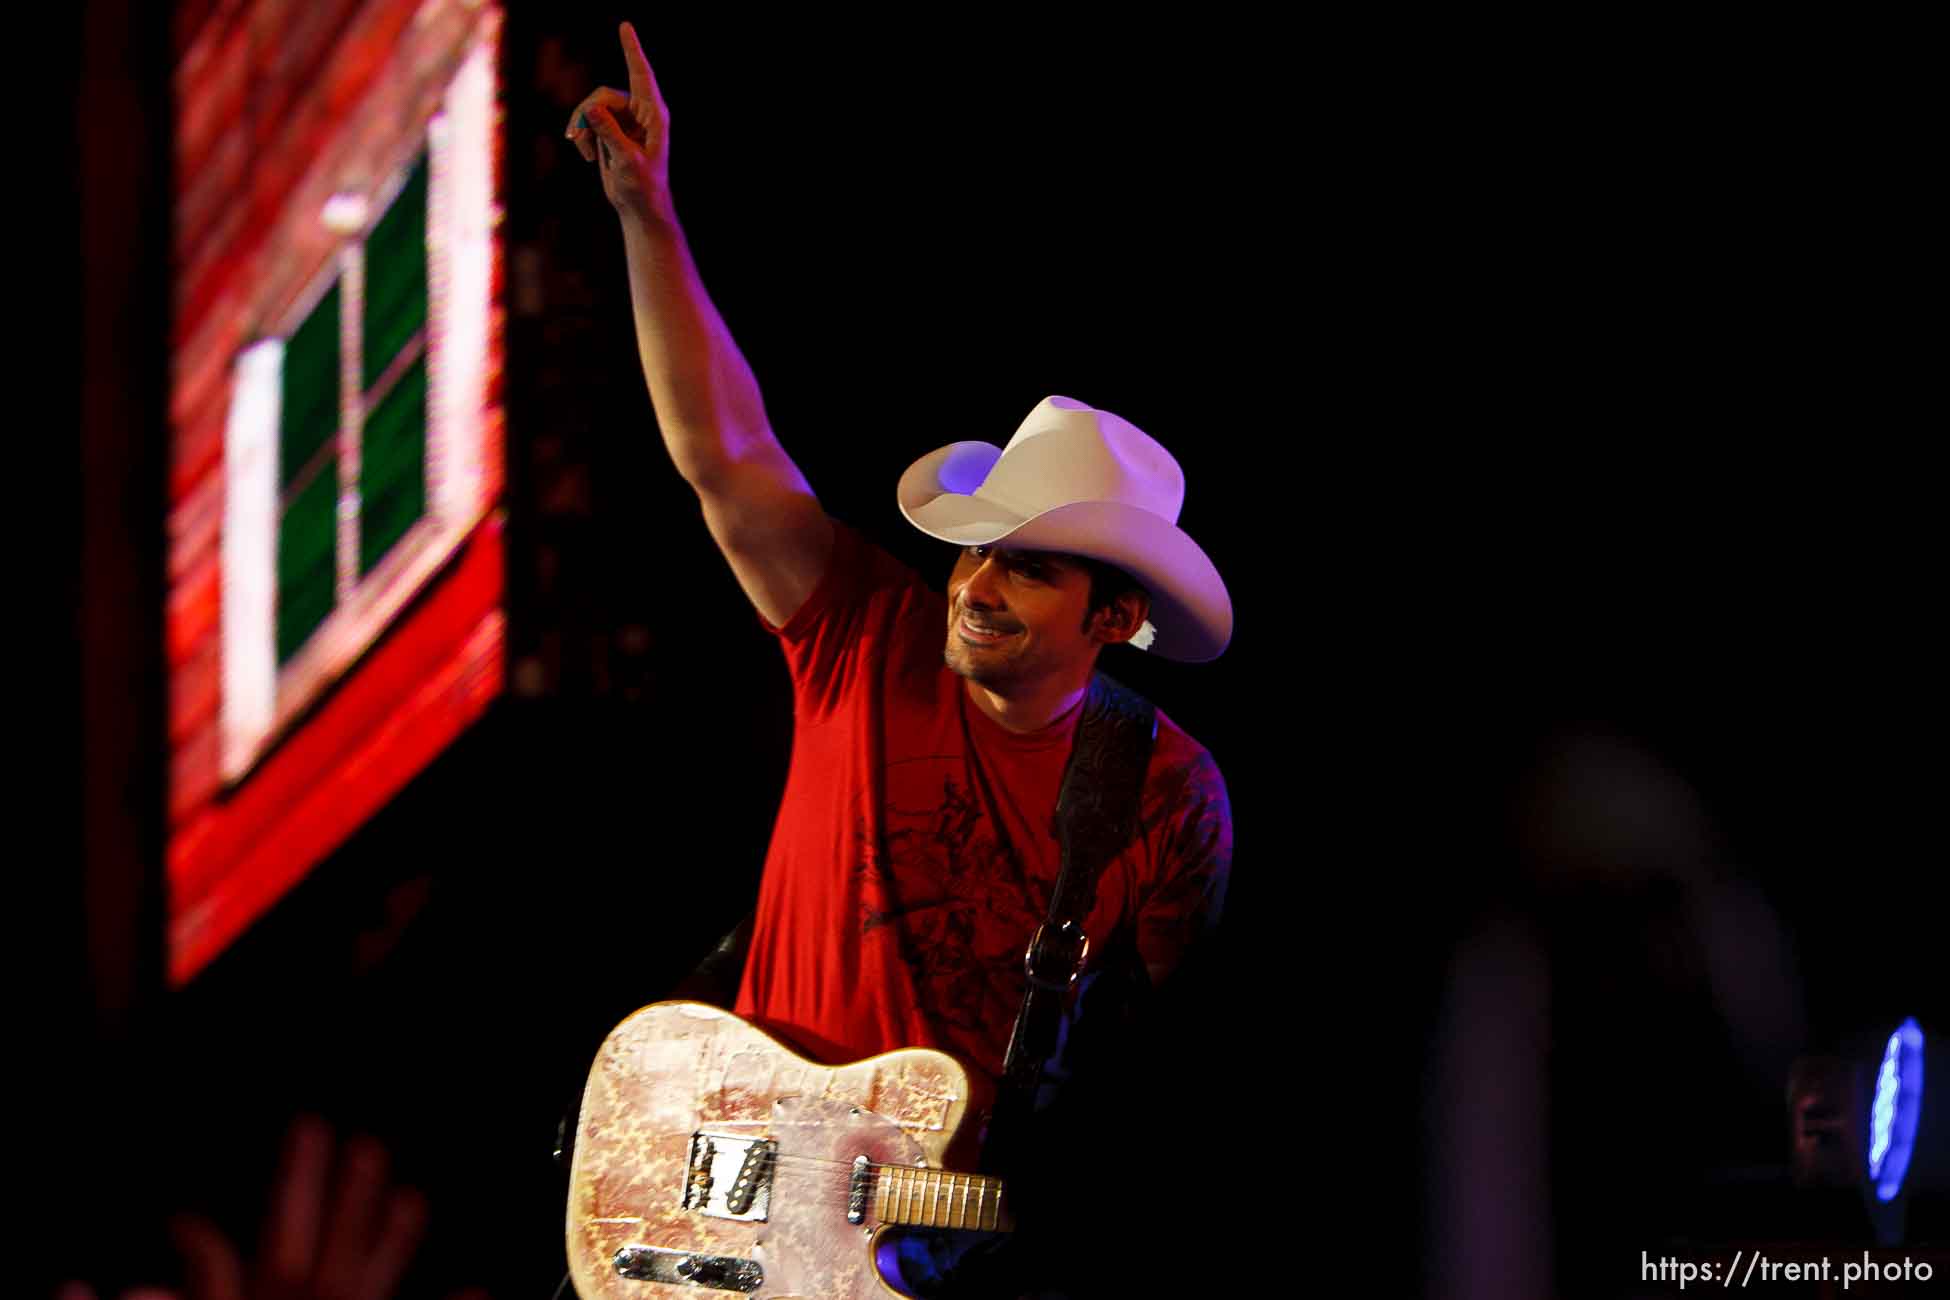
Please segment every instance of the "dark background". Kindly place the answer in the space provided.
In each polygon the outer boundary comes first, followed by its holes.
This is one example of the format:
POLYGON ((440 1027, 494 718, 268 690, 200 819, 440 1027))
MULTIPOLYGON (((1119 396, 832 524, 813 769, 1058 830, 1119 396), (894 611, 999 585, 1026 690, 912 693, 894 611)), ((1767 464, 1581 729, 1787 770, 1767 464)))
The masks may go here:
MULTIPOLYGON (((1121 413, 1174 449, 1190 484, 1182 522, 1226 575, 1238 614, 1235 646, 1215 665, 1113 664, 1215 753, 1233 793, 1237 854, 1224 945, 1165 1007, 1154 1042, 1099 1087, 1077 1129, 1093 1167, 1155 1183, 1169 1221, 1192 1234, 1295 1222, 1324 1258, 1380 1246, 1412 1260, 1448 1230, 1426 1173, 1448 1142, 1432 1058, 1457 945, 1514 916, 1553 970, 1549 1061, 1559 1275, 1687 1225, 1599 1211, 1786 1160, 1780 1059, 1913 1014, 1942 1026, 1938 514, 1926 453, 1941 413, 1924 401, 1941 258, 1926 258, 1908 81, 1842 42, 1773 58, 1754 34, 1275 29, 1221 16, 1082 21, 662 18, 634 18, 672 111, 672 183, 704 277, 761 380, 774 426, 830 510, 933 574, 951 559, 897 517, 892 485, 910 460, 955 438, 1004 440, 1037 399, 1060 392, 1121 413), (1650 854, 1623 876, 1583 875, 1536 847, 1537 789, 1577 737, 1625 748, 1693 794, 1709 861, 1684 871, 1650 854), (1800 1029, 1745 1057, 1712 999, 1692 900, 1723 890, 1763 900, 1791 950, 1800 1029), (1258 1182, 1213 1158, 1236 1145, 1264 1157, 1258 1182), (1304 1188, 1318 1209, 1274 1210, 1304 1188)), ((637 369, 616 219, 561 128, 588 86, 624 80, 612 20, 518 4, 505 31, 510 593, 516 691, 185 992, 160 988, 161 503, 167 238, 167 72, 119 5, 47 35, 76 78, 56 91, 120 127, 64 156, 84 292, 47 310, 82 431, 82 473, 57 465, 77 561, 60 583, 75 652, 43 671, 61 717, 45 744, 64 831, 53 891, 56 985, 41 1064, 59 1173, 54 1201, 115 1192, 143 1242, 162 1204, 201 1203, 248 1237, 282 1124, 299 1106, 384 1137, 437 1216, 418 1284, 486 1281, 499 1296, 546 1295, 560 1275, 562 1180, 548 1159, 554 1128, 605 1030, 671 985, 750 904, 790 736, 785 675, 664 458, 637 369)), ((71 1223, 51 1237, 67 1275, 143 1275, 154 1255, 107 1251, 71 1223)), ((1095 1223, 1084 1242, 1112 1277, 1145 1277, 1144 1231, 1095 1223)), ((1616 827, 1570 798, 1571 822, 1616 827)))

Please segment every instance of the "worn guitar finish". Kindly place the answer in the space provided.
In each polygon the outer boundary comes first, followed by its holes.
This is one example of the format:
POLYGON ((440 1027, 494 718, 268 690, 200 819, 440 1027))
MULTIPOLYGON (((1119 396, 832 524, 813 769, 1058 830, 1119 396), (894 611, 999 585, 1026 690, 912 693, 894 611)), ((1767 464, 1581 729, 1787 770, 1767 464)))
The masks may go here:
POLYGON ((591 1070, 578 1122, 567 1215, 567 1247, 573 1280, 583 1300, 697 1300, 735 1295, 828 1300, 898 1295, 882 1283, 873 1263, 874 1237, 889 1223, 1006 1230, 1010 1224, 998 1181, 942 1172, 949 1159, 966 1166, 973 1151, 960 1128, 975 1101, 969 1074, 941 1052, 908 1048, 835 1068, 810 1062, 726 1011, 696 1003, 667 1002, 642 1008, 610 1033, 591 1070))

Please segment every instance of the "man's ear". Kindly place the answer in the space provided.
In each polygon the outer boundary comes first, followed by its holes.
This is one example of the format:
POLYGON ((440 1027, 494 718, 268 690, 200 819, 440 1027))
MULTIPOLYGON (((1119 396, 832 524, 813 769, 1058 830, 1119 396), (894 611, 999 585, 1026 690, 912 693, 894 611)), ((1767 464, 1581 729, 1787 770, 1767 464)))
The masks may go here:
POLYGON ((1148 597, 1137 593, 1126 593, 1095 613, 1092 628, 1092 637, 1104 645, 1121 644, 1128 641, 1137 634, 1148 616, 1150 602, 1148 597))

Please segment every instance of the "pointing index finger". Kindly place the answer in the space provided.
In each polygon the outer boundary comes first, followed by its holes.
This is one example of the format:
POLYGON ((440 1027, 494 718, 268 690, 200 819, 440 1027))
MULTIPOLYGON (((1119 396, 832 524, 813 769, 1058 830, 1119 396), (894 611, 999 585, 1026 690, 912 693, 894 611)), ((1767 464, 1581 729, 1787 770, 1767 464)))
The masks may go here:
POLYGON ((632 24, 626 21, 620 25, 621 42, 628 69, 630 93, 633 98, 655 99, 657 91, 655 79, 632 24))

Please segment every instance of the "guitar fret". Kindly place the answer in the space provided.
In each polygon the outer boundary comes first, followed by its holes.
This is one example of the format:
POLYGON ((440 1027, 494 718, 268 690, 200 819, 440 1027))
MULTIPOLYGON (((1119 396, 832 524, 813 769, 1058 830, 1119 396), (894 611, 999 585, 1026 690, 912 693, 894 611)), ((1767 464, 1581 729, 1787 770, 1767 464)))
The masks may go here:
POLYGON ((908 1166, 875 1165, 874 1203, 878 1220, 883 1223, 936 1228, 1005 1232, 1007 1215, 1002 1182, 988 1177, 908 1166))

